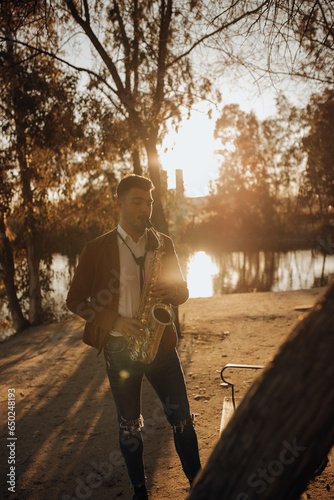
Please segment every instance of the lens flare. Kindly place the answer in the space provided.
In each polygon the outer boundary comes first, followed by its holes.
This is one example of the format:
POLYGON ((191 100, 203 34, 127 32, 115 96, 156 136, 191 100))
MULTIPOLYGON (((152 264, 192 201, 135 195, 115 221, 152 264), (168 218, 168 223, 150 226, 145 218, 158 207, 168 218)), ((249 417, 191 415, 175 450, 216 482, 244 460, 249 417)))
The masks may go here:
POLYGON ((120 373, 120 377, 125 380, 126 379, 130 377, 130 373, 126 370, 121 370, 120 373))

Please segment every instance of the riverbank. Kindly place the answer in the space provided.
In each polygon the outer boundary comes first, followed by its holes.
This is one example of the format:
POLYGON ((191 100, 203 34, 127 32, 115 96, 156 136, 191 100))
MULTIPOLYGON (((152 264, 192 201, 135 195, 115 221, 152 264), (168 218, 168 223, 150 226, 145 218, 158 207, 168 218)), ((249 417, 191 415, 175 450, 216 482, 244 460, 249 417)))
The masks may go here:
MULTIPOLYGON (((55 324, 33 328, 2 343, 0 360, 2 413, 1 454, 2 471, 6 470, 9 450, 6 446, 8 441, 7 412, 8 389, 15 389, 16 428, 15 433, 15 494, 9 495, 5 479, 1 485, 1 498, 40 500, 71 500, 80 499, 103 500, 117 499, 130 500, 132 496, 124 465, 119 452, 115 409, 106 376, 103 357, 81 342, 83 322, 74 318, 55 324)), ((191 299, 179 309, 183 334, 178 347, 186 377, 191 409, 196 415, 196 426, 200 447, 201 461, 205 463, 218 439, 223 399, 229 392, 220 385, 220 370, 227 363, 266 365, 302 315, 311 307, 322 290, 313 289, 305 291, 250 293, 191 299)), ((148 383, 143 381, 143 403, 145 454, 150 500, 184 500, 187 495, 187 482, 182 472, 174 447, 171 431, 162 414, 160 403, 148 383)), ((330 500, 334 494, 334 455, 332 449, 330 466, 310 484, 305 497, 314 500, 330 500)), ((243 397, 257 374, 247 372, 233 375, 238 397, 243 397)))

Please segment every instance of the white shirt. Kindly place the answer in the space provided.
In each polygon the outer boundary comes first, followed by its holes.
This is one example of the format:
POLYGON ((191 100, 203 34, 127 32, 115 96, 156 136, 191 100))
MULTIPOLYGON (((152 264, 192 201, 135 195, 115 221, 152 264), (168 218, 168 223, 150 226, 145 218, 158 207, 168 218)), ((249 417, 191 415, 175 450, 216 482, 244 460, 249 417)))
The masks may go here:
MULTIPOLYGON (((147 238, 147 229, 145 232, 139 239, 137 244, 119 224, 117 230, 126 242, 126 245, 124 242, 118 235, 117 240, 119 252, 120 266, 120 279, 119 300, 118 313, 123 317, 130 318, 134 318, 140 302, 140 267, 135 261, 129 249, 130 248, 135 256, 138 257, 144 256, 146 250, 147 238)), ((146 273, 151 259, 153 255, 153 251, 148 251, 146 255, 145 264, 145 273, 146 273)), ((113 330, 112 333, 113 336, 122 336, 120 332, 113 330)))

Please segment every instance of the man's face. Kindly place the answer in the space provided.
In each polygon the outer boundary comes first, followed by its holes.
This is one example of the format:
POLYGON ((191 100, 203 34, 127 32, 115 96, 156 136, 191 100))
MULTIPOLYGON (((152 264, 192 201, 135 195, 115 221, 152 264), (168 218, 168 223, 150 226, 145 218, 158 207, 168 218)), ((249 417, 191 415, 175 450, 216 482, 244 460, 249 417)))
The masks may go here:
POLYGON ((131 188, 124 196, 121 200, 118 201, 120 209, 120 225, 130 234, 141 235, 145 229, 145 220, 151 217, 153 200, 151 191, 147 191, 137 188, 131 188))

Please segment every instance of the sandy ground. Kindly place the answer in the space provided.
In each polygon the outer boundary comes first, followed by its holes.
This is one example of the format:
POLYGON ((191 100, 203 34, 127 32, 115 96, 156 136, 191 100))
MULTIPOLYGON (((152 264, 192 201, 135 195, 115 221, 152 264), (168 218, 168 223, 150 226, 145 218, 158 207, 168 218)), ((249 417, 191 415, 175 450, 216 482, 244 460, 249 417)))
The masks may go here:
MULTIPOLYGON (((61 323, 33 328, 1 345, 1 493, 1 498, 21 499, 94 500, 117 499, 132 500, 132 492, 118 447, 118 434, 115 409, 105 372, 103 356, 96 357, 96 351, 81 342, 83 322, 74 318, 61 323), (15 440, 8 440, 7 414, 9 389, 15 389, 15 403, 16 419, 15 440), (15 461, 15 494, 8 493, 9 467, 8 456, 15 461)), ((312 305, 322 290, 316 289, 307 291, 229 295, 211 298, 191 299, 179 309, 183 334, 178 348, 185 373, 192 412, 196 414, 196 424, 202 464, 206 462, 218 438, 224 397, 229 395, 228 389, 221 386, 220 372, 225 363, 266 364, 297 322, 302 310, 312 305)), ((143 390, 143 408, 146 469, 151 500, 173 499, 184 500, 188 495, 187 481, 183 474, 174 448, 171 430, 163 416, 160 404, 150 385, 144 379, 143 390)), ((314 500, 334 499, 334 453, 332 449, 329 465, 321 475, 311 482, 304 497, 314 500)), ((244 371, 235 375, 237 397, 242 397, 256 377, 256 371, 244 371)))

